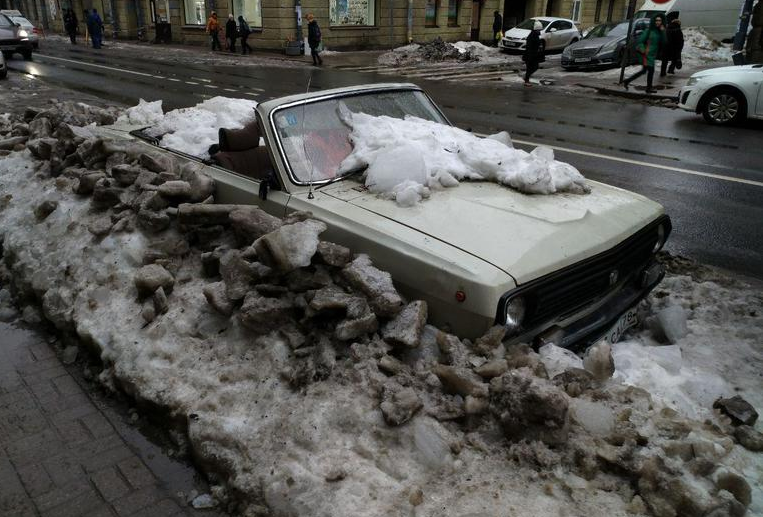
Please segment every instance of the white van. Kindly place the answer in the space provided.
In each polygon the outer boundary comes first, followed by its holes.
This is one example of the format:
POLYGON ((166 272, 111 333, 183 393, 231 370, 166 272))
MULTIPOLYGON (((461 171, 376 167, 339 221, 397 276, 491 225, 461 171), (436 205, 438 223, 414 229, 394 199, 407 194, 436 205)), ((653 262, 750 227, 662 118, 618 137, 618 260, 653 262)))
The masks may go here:
POLYGON ((646 0, 643 5, 636 13, 636 18, 651 17, 656 14, 662 14, 677 13, 683 27, 701 27, 714 38, 720 41, 732 39, 736 33, 742 5, 742 0, 669 0, 665 1, 653 0, 646 0))

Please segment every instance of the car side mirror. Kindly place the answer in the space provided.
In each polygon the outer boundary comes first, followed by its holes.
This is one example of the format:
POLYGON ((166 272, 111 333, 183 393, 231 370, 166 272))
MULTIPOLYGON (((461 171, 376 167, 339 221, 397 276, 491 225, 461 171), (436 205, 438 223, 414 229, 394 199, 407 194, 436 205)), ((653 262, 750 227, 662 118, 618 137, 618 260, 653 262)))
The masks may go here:
POLYGON ((557 28, 552 28, 548 30, 550 31, 548 32, 557 32, 557 28))

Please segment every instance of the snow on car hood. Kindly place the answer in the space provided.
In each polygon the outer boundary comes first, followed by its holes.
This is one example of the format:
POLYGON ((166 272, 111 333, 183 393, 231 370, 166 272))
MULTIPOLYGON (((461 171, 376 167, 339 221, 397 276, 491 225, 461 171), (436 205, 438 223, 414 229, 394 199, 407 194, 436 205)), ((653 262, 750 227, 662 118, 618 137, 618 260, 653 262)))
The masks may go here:
POLYGON ((526 39, 531 31, 527 29, 520 29, 515 27, 511 29, 504 34, 504 37, 511 37, 515 38, 526 39))
POLYGON ((748 73, 757 73, 763 75, 763 67, 759 64, 750 64, 752 65, 733 66, 729 66, 709 69, 693 74, 693 77, 705 77, 725 75, 730 75, 741 72, 748 73))
POLYGON ((430 200, 410 208, 403 208, 368 191, 351 178, 326 188, 322 192, 421 232, 480 258, 512 276, 520 284, 534 279, 609 249, 618 244, 664 212, 660 205, 642 196, 596 182, 587 182, 592 192, 583 196, 574 194, 534 195, 523 194, 490 182, 464 182, 457 188, 434 192, 430 200))

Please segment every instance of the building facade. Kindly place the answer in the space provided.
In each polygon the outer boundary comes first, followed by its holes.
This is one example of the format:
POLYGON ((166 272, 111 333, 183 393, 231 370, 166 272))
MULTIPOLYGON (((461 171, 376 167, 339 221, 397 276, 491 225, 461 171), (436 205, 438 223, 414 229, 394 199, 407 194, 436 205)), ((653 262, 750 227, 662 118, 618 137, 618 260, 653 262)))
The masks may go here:
MULTIPOLYGON (((209 38, 205 30, 209 15, 214 10, 223 25, 229 14, 244 16, 253 31, 248 41, 254 48, 279 49, 298 39, 298 27, 304 14, 313 13, 320 24, 325 47, 333 49, 361 49, 388 48, 406 44, 410 41, 425 42, 440 37, 445 41, 474 40, 487 42, 492 40, 493 13, 497 10, 504 16, 504 28, 509 28, 527 18, 535 16, 555 16, 574 19, 582 29, 604 21, 614 21, 625 18, 628 0, 0 0, 0 8, 17 8, 48 31, 63 31, 62 9, 73 9, 80 19, 81 33, 85 33, 83 10, 96 8, 106 24, 106 40, 114 35, 124 39, 135 39, 142 35, 148 40, 154 40, 158 30, 170 28, 172 42, 203 45, 208 43, 209 38)), ((302 25, 302 37, 307 34, 306 23, 302 25)))

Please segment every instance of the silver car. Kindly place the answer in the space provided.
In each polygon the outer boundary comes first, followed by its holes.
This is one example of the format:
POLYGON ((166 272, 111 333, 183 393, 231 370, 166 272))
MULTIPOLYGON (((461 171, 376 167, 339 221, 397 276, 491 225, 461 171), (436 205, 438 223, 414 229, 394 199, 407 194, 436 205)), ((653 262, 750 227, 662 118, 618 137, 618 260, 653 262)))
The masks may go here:
POLYGON ((535 17, 526 20, 506 32, 501 42, 501 49, 506 52, 517 51, 524 51, 527 39, 536 21, 540 22, 542 26, 541 34, 540 51, 560 50, 577 41, 582 37, 573 20, 550 17, 535 17))
MULTIPOLYGON (((602 23, 590 30, 583 39, 565 48, 562 54, 561 65, 566 70, 581 68, 587 68, 619 66, 625 54, 629 23, 628 21, 602 23)), ((638 54, 634 51, 636 38, 649 26, 649 20, 641 19, 634 22, 632 31, 630 59, 630 64, 638 63, 638 54)))
POLYGON ((22 30, 26 31, 28 39, 32 43, 32 47, 36 50, 39 49, 39 30, 35 27, 33 23, 23 16, 21 12, 17 10, 0 10, 0 14, 4 14, 14 23, 21 27, 22 30))

